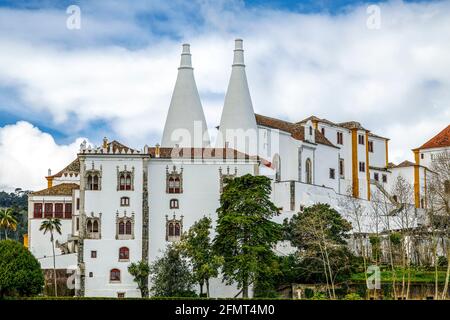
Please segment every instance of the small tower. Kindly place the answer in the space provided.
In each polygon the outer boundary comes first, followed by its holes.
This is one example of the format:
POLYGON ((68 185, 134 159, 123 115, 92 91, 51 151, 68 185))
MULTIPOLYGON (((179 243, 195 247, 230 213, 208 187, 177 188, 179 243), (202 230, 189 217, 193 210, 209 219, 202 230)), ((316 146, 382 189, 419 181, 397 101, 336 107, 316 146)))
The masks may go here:
POLYGON ((161 147, 174 147, 178 144, 180 148, 191 147, 206 147, 210 145, 210 141, 204 114, 194 77, 191 60, 190 45, 184 43, 182 47, 181 61, 175 86, 172 96, 162 138, 161 147))
POLYGON ((257 154, 257 140, 258 134, 256 121, 250 94, 245 69, 243 43, 243 39, 236 39, 235 42, 234 56, 231 75, 225 98, 217 140, 217 147, 227 147, 234 148, 240 151, 253 155, 257 154))

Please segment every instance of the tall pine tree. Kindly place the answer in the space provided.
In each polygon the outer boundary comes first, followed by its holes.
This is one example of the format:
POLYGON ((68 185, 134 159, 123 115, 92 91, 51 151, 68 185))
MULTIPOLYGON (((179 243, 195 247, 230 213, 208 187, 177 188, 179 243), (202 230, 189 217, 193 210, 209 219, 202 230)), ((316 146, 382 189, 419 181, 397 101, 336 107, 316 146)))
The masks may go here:
POLYGON ((217 209, 218 217, 214 247, 215 251, 223 257, 223 264, 222 269, 223 279, 227 284, 237 283, 238 288, 242 289, 242 296, 246 299, 249 295, 249 286, 255 282, 259 275, 272 272, 274 256, 273 247, 281 239, 282 227, 270 219, 278 214, 278 208, 270 201, 271 185, 270 179, 263 176, 253 176, 248 174, 243 176, 227 180, 220 199, 221 206, 217 209))

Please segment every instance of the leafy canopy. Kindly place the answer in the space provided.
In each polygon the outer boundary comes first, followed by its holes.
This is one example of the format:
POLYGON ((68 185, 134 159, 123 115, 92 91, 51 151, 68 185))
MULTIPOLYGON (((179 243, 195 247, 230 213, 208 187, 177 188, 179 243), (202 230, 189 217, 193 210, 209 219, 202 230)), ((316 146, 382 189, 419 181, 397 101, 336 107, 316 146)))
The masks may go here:
POLYGON ((223 257, 222 273, 224 281, 230 284, 236 282, 239 288, 243 289, 244 297, 249 285, 255 281, 258 275, 273 272, 274 262, 274 254, 272 249, 281 238, 282 232, 281 226, 270 219, 278 214, 278 208, 270 201, 271 185, 270 179, 263 176, 253 176, 248 174, 234 179, 227 179, 220 200, 220 206, 217 210, 218 216, 214 246, 215 251, 223 257))
POLYGON ((0 296, 31 296, 36 295, 42 292, 44 284, 44 277, 39 263, 35 257, 19 242, 11 240, 0 241, 0 296))

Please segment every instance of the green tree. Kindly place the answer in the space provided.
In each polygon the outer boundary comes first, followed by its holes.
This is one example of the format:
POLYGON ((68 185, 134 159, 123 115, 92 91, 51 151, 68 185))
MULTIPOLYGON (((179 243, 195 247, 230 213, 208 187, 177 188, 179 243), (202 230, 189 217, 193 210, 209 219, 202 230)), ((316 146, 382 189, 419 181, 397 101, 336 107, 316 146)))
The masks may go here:
POLYGON ((178 245, 184 255, 189 258, 192 265, 195 280, 196 280, 200 287, 200 296, 203 296, 203 286, 206 285, 206 296, 210 297, 210 291, 209 282, 210 278, 218 276, 218 269, 222 262, 221 257, 215 254, 213 250, 212 243, 210 235, 210 231, 212 227, 212 223, 211 219, 207 217, 203 217, 193 225, 185 235, 183 235, 181 243, 178 245))
POLYGON ((147 261, 142 260, 137 263, 133 263, 129 265, 128 270, 130 274, 134 277, 134 281, 137 283, 138 287, 141 292, 141 297, 148 297, 149 295, 148 284, 148 278, 150 274, 150 267, 147 261))
POLYGON ((5 235, 5 239, 8 239, 8 232, 7 234, 8 229, 15 231, 18 223, 14 215, 13 209, 11 208, 1 208, 0 211, 0 228, 3 228, 4 230, 5 235))
POLYGON ((60 219, 54 218, 49 218, 49 219, 42 221, 39 231, 43 231, 44 235, 48 232, 50 233, 50 240, 52 245, 53 257, 53 266, 54 282, 55 296, 57 296, 57 287, 56 266, 55 250, 54 239, 54 232, 61 234, 61 224, 60 219))
POLYGON ((286 238, 298 249, 298 253, 305 266, 305 270, 313 276, 315 272, 320 272, 324 276, 328 291, 329 296, 334 299, 336 298, 335 289, 335 284, 338 276, 344 272, 348 274, 352 266, 353 257, 346 247, 346 239, 349 237, 348 232, 352 229, 351 224, 347 221, 335 210, 327 204, 317 204, 306 208, 302 213, 296 214, 289 220, 285 219, 284 223, 286 234, 286 238))
POLYGON ((0 297, 9 296, 29 296, 36 295, 42 292, 44 284, 44 277, 39 263, 35 257, 19 242, 11 240, 0 241, 0 297))
POLYGON ((270 179, 263 176, 253 176, 248 174, 243 176, 227 180, 220 198, 220 206, 217 210, 218 216, 214 246, 215 251, 223 257, 222 273, 224 281, 229 284, 236 282, 244 298, 248 297, 248 288, 260 274, 274 272, 273 267, 274 254, 272 250, 276 243, 281 239, 282 231, 281 226, 270 219, 278 214, 278 208, 270 201, 271 185, 270 179))
POLYGON ((154 296, 165 297, 192 297, 196 295, 193 288, 195 280, 189 268, 189 264, 182 256, 179 249, 173 245, 169 245, 166 250, 163 256, 153 263, 150 267, 150 271, 152 283, 151 290, 154 296))

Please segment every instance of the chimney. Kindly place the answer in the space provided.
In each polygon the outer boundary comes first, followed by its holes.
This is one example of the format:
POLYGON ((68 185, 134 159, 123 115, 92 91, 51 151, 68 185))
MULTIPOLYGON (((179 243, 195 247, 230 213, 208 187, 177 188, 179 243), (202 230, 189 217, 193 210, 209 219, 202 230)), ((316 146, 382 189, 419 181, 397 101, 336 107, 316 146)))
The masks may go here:
POLYGON ((164 127, 161 143, 161 147, 174 147, 176 142, 182 138, 180 144, 184 147, 206 147, 210 145, 208 130, 194 75, 191 58, 190 48, 190 44, 182 44, 182 50, 180 64, 177 77, 164 127), (199 126, 201 129, 197 130, 199 126), (183 136, 180 137, 181 132, 183 136))
POLYGON ((156 158, 160 158, 160 145, 157 143, 155 146, 155 156, 156 158))
POLYGON ((103 140, 103 148, 107 148, 108 142, 108 141, 107 137, 104 137, 103 140))
POLYGON ((216 145, 219 148, 228 147, 252 155, 257 154, 258 140, 258 131, 254 112, 246 75, 244 60, 243 39, 236 39, 231 74, 224 102, 216 145))
POLYGON ((46 177, 47 183, 47 188, 51 188, 53 185, 53 177, 50 175, 52 175, 51 172, 52 174, 50 167, 48 170, 48 176, 46 177))

